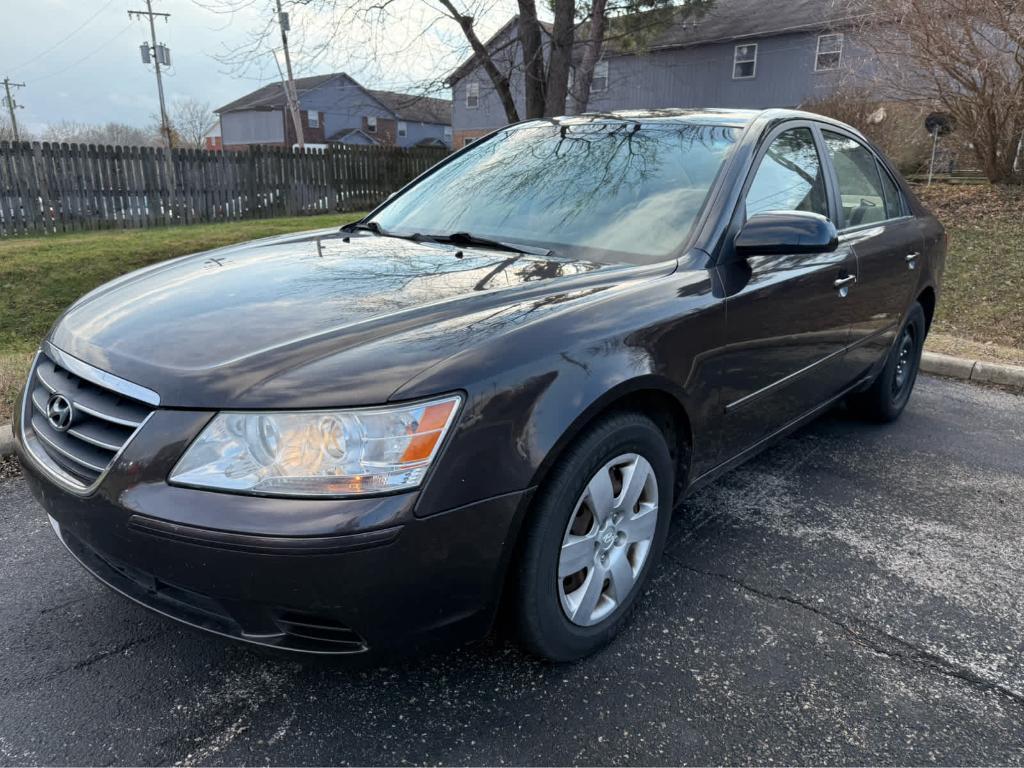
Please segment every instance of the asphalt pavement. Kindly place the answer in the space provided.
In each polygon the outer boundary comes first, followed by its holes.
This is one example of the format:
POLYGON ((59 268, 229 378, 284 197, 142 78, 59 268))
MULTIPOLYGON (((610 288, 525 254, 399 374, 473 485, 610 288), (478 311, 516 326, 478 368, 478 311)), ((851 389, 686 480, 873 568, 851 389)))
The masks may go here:
POLYGON ((0 758, 3 764, 807 764, 1022 764, 1024 751, 1024 399, 1001 391, 923 377, 903 418, 892 426, 865 425, 838 411, 790 437, 687 502, 675 516, 666 558, 632 623, 608 650, 575 666, 547 666, 496 640, 392 666, 362 670, 277 659, 178 626, 115 595, 93 580, 63 551, 20 477, 0 479, 0 758))

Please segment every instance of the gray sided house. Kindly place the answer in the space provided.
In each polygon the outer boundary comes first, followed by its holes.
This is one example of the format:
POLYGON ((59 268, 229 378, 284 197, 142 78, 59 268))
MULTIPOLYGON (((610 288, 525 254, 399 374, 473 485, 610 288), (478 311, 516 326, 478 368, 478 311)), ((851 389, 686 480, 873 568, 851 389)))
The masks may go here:
MULTIPOLYGON (((407 147, 421 146, 452 147, 451 101, 366 88, 345 73, 335 73, 295 79, 305 144, 321 145, 334 143, 407 147)), ((297 142, 296 134, 281 83, 272 83, 219 108, 222 142, 224 150, 238 150, 254 145, 290 147, 297 142)))
MULTIPOLYGON (((850 29, 854 20, 842 14, 843 3, 832 0, 718 0, 706 14, 696 16, 677 10, 674 20, 654 26, 641 54, 622 50, 611 34, 596 69, 587 110, 593 112, 638 108, 703 107, 747 108, 796 107, 829 95, 863 62, 850 29)), ((453 126, 456 148, 507 123, 505 113, 486 73, 473 56, 448 77, 453 95, 453 126)), ((521 115, 525 115, 521 55, 514 18, 486 43, 499 67, 510 74, 512 91, 521 115)), ((571 99, 565 112, 572 113, 571 99)))

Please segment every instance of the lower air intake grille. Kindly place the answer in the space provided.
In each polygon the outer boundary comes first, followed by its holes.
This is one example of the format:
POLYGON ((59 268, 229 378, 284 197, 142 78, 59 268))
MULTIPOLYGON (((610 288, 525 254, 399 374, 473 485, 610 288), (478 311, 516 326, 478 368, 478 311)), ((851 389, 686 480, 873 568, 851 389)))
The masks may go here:
POLYGON ((36 448, 44 453, 47 458, 85 489, 95 483, 149 415, 158 401, 154 393, 149 404, 118 389, 130 390, 147 395, 148 391, 124 381, 124 387, 118 387, 120 380, 66 355, 51 347, 45 347, 38 356, 28 384, 24 418, 26 431, 36 438, 36 448))

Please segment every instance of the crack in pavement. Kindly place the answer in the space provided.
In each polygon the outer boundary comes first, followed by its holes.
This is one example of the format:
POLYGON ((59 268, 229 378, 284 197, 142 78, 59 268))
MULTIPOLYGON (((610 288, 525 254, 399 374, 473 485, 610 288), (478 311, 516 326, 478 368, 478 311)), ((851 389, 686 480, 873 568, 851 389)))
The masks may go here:
POLYGON ((872 652, 893 660, 913 662, 980 689, 999 694, 1024 707, 1024 693, 996 680, 990 678, 968 666, 933 651, 918 646, 909 641, 861 619, 831 613, 792 596, 773 593, 753 586, 739 578, 728 574, 698 569, 687 565, 672 553, 664 553, 666 557, 683 569, 702 576, 721 579, 763 599, 785 603, 810 612, 842 630, 858 644, 872 652))
POLYGON ((161 630, 132 640, 117 646, 109 650, 94 654, 58 672, 58 674, 68 671, 77 671, 83 669, 108 658, 122 653, 136 646, 142 645, 167 633, 167 630, 161 630))

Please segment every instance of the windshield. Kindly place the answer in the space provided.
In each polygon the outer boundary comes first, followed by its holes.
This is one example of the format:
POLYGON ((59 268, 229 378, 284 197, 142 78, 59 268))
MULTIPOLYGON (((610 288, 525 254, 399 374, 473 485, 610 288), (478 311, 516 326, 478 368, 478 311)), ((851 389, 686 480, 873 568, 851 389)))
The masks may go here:
POLYGON ((499 241, 544 247, 558 254, 606 261, 610 258, 648 264, 673 254, 685 241, 727 153, 739 134, 736 128, 676 122, 649 123, 616 121, 575 124, 535 123, 510 127, 455 158, 392 201, 372 219, 386 232, 401 235, 441 236, 459 232, 499 241))

